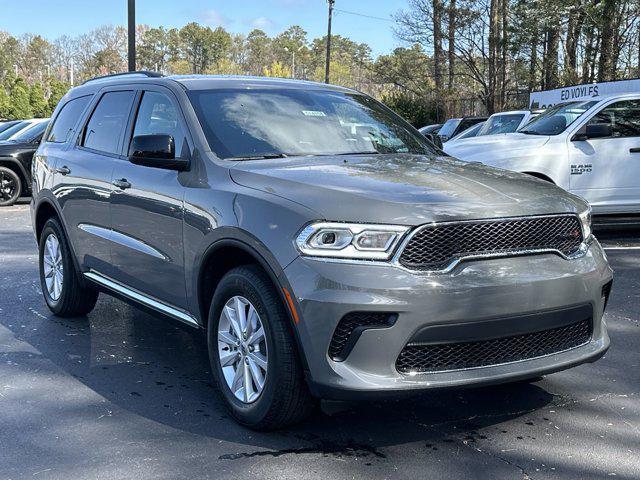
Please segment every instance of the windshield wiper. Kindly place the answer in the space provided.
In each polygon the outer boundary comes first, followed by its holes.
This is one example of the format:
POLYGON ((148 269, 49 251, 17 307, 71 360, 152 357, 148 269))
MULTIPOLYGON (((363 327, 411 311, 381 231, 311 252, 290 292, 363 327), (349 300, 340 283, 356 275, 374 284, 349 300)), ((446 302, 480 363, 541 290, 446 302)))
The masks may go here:
POLYGON ((279 153, 275 154, 269 154, 250 156, 227 157, 225 160, 229 160, 246 161, 250 160, 269 159, 287 158, 289 156, 284 153, 279 153))

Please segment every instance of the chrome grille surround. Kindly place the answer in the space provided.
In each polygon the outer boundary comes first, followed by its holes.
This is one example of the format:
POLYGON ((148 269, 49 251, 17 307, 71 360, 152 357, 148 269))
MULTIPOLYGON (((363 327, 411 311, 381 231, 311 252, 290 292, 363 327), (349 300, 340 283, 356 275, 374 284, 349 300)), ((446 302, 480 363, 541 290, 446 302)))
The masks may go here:
MULTIPOLYGON (((413 230, 402 242, 395 254, 392 261, 394 265, 412 272, 422 274, 441 274, 450 272, 461 262, 469 260, 551 253, 558 255, 565 259, 569 260, 585 256, 592 238, 584 239, 581 221, 577 214, 549 214, 545 215, 493 218, 444 222, 434 222, 422 225, 413 230), (482 251, 455 251, 444 261, 436 265, 419 266, 406 261, 403 257, 407 248, 418 236, 426 231, 452 227, 450 230, 469 227, 500 225, 526 224, 530 228, 545 222, 568 226, 579 229, 580 234, 572 243, 571 248, 561 249, 554 245, 521 245, 514 248, 490 249, 482 251)), ((566 243, 568 239, 561 239, 566 243)))

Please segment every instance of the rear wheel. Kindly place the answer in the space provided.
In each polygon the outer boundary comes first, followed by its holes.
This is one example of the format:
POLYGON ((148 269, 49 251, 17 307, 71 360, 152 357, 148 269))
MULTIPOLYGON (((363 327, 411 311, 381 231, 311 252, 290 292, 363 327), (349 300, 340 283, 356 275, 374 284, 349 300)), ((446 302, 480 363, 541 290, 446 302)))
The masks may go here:
POLYGON ((0 167, 0 206, 9 206, 14 204, 20 197, 22 190, 22 183, 19 176, 11 169, 4 167, 0 167))
POLYGON ((220 392, 232 415, 242 424, 257 430, 270 430, 284 427, 301 420, 311 412, 316 402, 309 392, 297 354, 296 346, 289 328, 289 320, 284 305, 266 274, 256 266, 245 266, 234 269, 225 275, 216 289, 209 314, 208 333, 208 349, 213 372, 220 392))
POLYGON ((52 218, 46 222, 40 235, 39 254, 40 277, 43 294, 48 307, 56 315, 66 317, 86 315, 93 309, 98 297, 98 291, 81 284, 65 235, 58 221, 52 218))

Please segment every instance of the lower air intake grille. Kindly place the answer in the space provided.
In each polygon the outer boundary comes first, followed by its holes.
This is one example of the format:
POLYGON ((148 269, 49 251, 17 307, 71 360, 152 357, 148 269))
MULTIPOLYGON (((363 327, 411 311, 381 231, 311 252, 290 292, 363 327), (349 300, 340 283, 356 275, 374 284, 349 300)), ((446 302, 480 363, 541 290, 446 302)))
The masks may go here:
POLYGON ((592 335, 592 323, 590 318, 576 323, 565 326, 537 332, 507 337, 471 342, 456 343, 407 345, 400 354, 396 362, 396 368, 401 373, 415 373, 438 372, 496 365, 539 357, 564 351, 588 343, 592 335))
POLYGON ((328 353, 330 358, 335 361, 342 361, 346 359, 362 332, 367 329, 374 328, 383 328, 390 327, 395 321, 397 315, 383 312, 351 312, 343 317, 337 325, 330 343, 328 353))

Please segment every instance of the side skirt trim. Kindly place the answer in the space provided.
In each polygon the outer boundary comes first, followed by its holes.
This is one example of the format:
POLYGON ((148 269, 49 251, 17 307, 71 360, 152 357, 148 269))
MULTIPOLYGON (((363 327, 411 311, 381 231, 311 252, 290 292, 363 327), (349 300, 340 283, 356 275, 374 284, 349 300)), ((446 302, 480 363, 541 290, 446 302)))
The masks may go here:
POLYGON ((159 312, 181 321, 184 323, 194 327, 200 327, 200 325, 194 316, 185 311, 161 302, 139 292, 114 281, 94 271, 84 272, 86 278, 100 285, 125 296, 130 299, 159 312))

